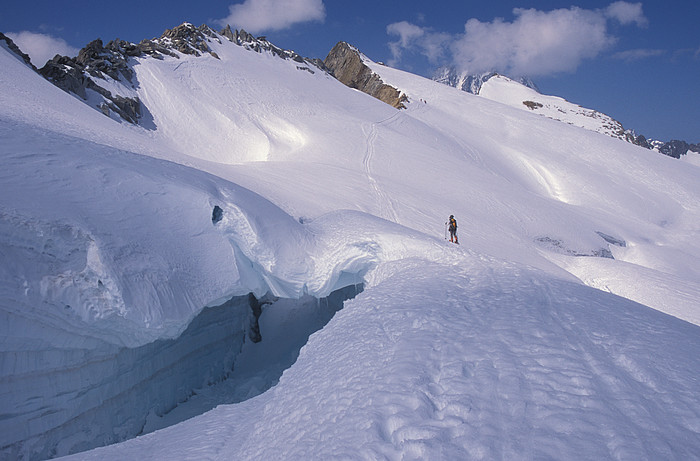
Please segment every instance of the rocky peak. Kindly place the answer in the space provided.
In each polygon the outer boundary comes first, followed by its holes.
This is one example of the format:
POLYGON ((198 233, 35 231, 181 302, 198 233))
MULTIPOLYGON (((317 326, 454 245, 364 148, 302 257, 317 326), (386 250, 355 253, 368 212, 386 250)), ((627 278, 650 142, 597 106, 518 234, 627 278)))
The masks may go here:
POLYGON ((196 27, 190 23, 185 23, 167 30, 158 38, 144 40, 137 44, 118 39, 113 40, 104 45, 101 39, 96 39, 80 50, 77 57, 56 56, 39 71, 43 76, 60 88, 87 101, 91 90, 99 95, 99 102, 90 104, 108 116, 116 116, 131 123, 138 124, 143 112, 147 110, 135 94, 135 87, 132 57, 150 57, 162 60, 166 56, 180 59, 181 54, 197 56, 207 54, 220 59, 210 46, 212 42, 222 43, 222 35, 230 41, 251 51, 260 52, 266 51, 284 59, 290 59, 298 62, 297 69, 314 73, 313 66, 325 70, 321 60, 308 60, 291 51, 284 50, 267 41, 265 37, 255 37, 243 30, 239 31, 233 30, 228 26, 219 34, 206 25, 196 27), (105 87, 119 88, 120 95, 108 91, 105 87), (107 86, 102 80, 114 80, 107 86))
POLYGON ((658 147, 659 152, 664 154, 675 158, 679 158, 683 155, 685 155, 689 152, 700 153, 700 144, 690 144, 684 141, 680 140, 671 140, 671 141, 663 143, 658 147))
POLYGON ((153 40, 161 46, 178 51, 183 54, 188 54, 198 56, 202 53, 212 53, 208 43, 209 38, 219 41, 217 34, 212 29, 205 25, 202 25, 198 28, 189 23, 184 23, 174 28, 166 30, 159 39, 153 40))
MULTIPOLYGON (((290 50, 285 50, 276 46, 268 41, 265 36, 255 37, 244 30, 232 30, 228 24, 225 29, 221 31, 221 35, 225 37, 230 41, 249 50, 254 51, 259 53, 265 51, 272 53, 274 55, 283 59, 290 59, 299 63, 309 63, 323 70, 327 70, 320 64, 318 60, 309 60, 304 58, 295 52, 290 50)), ((311 69, 302 69, 306 71, 311 69)))
POLYGON ((395 88, 384 83, 379 76, 370 69, 365 63, 362 54, 354 47, 345 42, 338 42, 323 61, 325 66, 333 76, 348 87, 360 90, 398 109, 405 109, 404 103, 408 100, 407 96, 395 88))
POLYGON ((108 78, 126 85, 132 84, 133 72, 128 62, 129 57, 144 52, 137 47, 120 40, 112 41, 105 47, 101 39, 96 39, 80 50, 77 57, 56 56, 45 64, 38 72, 57 86, 65 91, 76 95, 84 100, 88 100, 88 90, 95 91, 100 97, 100 102, 95 106, 108 116, 113 113, 122 119, 136 125, 143 111, 138 97, 128 97, 113 94, 102 86, 99 82, 108 78))

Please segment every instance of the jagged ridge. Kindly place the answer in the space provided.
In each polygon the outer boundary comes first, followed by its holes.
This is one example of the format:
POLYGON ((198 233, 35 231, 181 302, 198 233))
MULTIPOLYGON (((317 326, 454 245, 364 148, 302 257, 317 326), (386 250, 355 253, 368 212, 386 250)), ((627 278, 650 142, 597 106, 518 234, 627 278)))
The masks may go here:
POLYGON ((323 62, 317 59, 305 59, 295 52, 282 49, 268 42, 265 37, 255 38, 244 30, 233 30, 228 26, 218 34, 207 25, 196 27, 188 22, 167 30, 159 38, 141 41, 137 44, 118 39, 113 40, 104 45, 101 39, 96 39, 80 50, 77 57, 56 56, 43 67, 39 71, 43 76, 62 89, 77 96, 86 101, 91 99, 89 89, 99 95, 97 103, 91 100, 90 104, 108 116, 113 114, 132 124, 138 124, 147 109, 143 105, 135 93, 134 73, 131 66, 130 58, 149 56, 160 60, 165 56, 179 58, 179 54, 199 56, 206 53, 219 60, 216 53, 208 46, 211 39, 220 43, 222 35, 235 44, 259 53, 265 51, 283 59, 290 59, 299 63, 298 69, 314 73, 313 66, 325 72, 323 62), (107 78, 119 83, 125 94, 115 94, 105 88, 107 78))

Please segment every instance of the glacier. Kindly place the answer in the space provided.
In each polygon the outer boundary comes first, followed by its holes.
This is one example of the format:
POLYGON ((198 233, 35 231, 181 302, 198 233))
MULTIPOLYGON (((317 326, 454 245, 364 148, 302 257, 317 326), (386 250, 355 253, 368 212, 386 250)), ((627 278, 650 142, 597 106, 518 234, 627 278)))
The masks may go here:
POLYGON ((150 113, 148 128, 118 122, 44 80, 4 48, 0 48, 0 246, 0 458, 148 459, 444 459, 543 458, 692 459, 700 449, 700 403, 696 397, 700 352, 699 165, 668 158, 598 133, 545 118, 498 101, 476 96, 368 61, 381 78, 409 96, 406 110, 398 111, 323 74, 300 71, 295 63, 240 47, 220 37, 209 37, 213 55, 133 58, 134 91, 150 113), (443 223, 451 213, 459 219, 460 247, 445 240, 443 223), (258 320, 262 342, 251 341, 251 295, 263 305, 258 320), (227 394, 220 400, 208 399, 216 388, 227 394))

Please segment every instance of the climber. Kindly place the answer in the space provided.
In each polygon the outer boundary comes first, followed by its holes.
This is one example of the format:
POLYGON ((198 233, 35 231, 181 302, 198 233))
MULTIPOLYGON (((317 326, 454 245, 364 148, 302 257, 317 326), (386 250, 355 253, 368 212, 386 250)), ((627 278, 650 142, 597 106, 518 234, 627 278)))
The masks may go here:
POLYGON ((457 234, 457 223, 453 215, 450 215, 448 222, 446 224, 448 227, 450 234, 450 241, 459 244, 457 234))

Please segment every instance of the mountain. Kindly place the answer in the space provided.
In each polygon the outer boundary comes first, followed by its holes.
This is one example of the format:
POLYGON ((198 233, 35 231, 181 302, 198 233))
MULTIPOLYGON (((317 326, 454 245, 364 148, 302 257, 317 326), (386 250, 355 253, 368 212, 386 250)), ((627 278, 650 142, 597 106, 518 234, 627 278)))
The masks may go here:
MULTIPOLYGON (((441 67, 435 73, 433 80, 462 90, 476 95, 480 94, 482 86, 491 78, 500 75, 496 72, 485 72, 478 74, 471 74, 464 72, 458 72, 456 68, 452 67, 441 67)), ((538 92, 539 90, 534 82, 527 77, 520 77, 513 80, 538 92)))
POLYGON ((185 23, 164 32, 160 38, 144 40, 138 44, 129 43, 119 39, 110 41, 105 47, 100 39, 95 40, 82 49, 76 58, 57 56, 46 64, 39 72, 62 89, 79 97, 108 116, 119 117, 131 123, 138 124, 141 119, 149 120, 147 110, 142 104, 135 92, 133 58, 148 56, 158 59, 168 56, 177 58, 181 54, 199 56, 204 52, 218 59, 207 43, 211 40, 220 41, 224 38, 242 47, 259 52, 265 50, 281 58, 296 61, 299 69, 314 72, 311 68, 319 64, 303 58, 293 52, 278 48, 267 41, 264 37, 257 39, 244 31, 234 31, 227 27, 219 35, 205 24, 197 28, 191 24, 185 23))
POLYGON ((130 44, 92 46, 72 65, 87 99, 59 88, 37 72, 3 40, 0 54, 0 459, 43 459, 73 454, 71 459, 506 459, 692 459, 699 450, 697 382, 700 368, 700 270, 698 161, 688 155, 677 161, 607 136, 372 62, 360 53, 359 73, 406 96, 402 110, 339 82, 318 63, 241 33, 184 26, 185 41, 170 33, 139 51, 130 44), (141 112, 129 121, 118 113, 117 96, 137 102, 141 112), (446 241, 444 223, 451 213, 458 219, 460 246, 446 241))
POLYGON ((515 80, 492 71, 475 75, 460 73, 452 68, 440 68, 432 79, 438 82, 515 107, 529 110, 547 117, 614 137, 648 149, 652 149, 665 155, 678 158, 691 152, 700 153, 700 145, 677 140, 667 142, 648 140, 642 135, 638 135, 632 130, 625 129, 621 123, 609 116, 598 111, 584 108, 558 97, 543 95, 532 80, 523 76, 515 80))
MULTIPOLYGON (((160 59, 164 56, 176 57, 175 52, 198 56, 203 53, 210 53, 216 58, 208 44, 209 39, 219 40, 217 32, 205 25, 198 27, 185 23, 163 33, 161 37, 135 44, 116 39, 104 46, 100 39, 93 41, 80 51, 77 57, 55 56, 39 72, 62 89, 79 97, 108 116, 114 116, 135 124, 149 125, 150 114, 134 93, 133 72, 129 63, 129 58, 148 56, 160 59)), ((649 140, 631 130, 626 130, 620 122, 605 114, 570 103, 562 98, 542 95, 533 81, 525 76, 514 80, 493 72, 472 75, 458 72, 453 68, 444 67, 437 71, 434 80, 463 90, 470 93, 484 96, 522 109, 521 103, 529 109, 551 118, 606 134, 675 158, 685 155, 690 151, 700 153, 700 145, 675 140, 668 142, 649 140), (482 92, 482 88, 495 77, 500 82, 500 89, 482 92), (521 89, 515 82, 532 90, 521 89)), ((221 36, 238 45, 257 52, 265 50, 280 58, 293 60, 299 64, 298 69, 311 72, 328 71, 342 83, 371 95, 397 108, 405 108, 406 96, 398 89, 386 84, 362 62, 369 59, 355 48, 344 42, 339 42, 329 53, 325 60, 303 58, 291 50, 284 50, 268 42, 265 37, 256 38, 244 31, 232 30, 228 27, 221 31, 221 36)), ((498 85, 492 81, 486 88, 498 85)))

